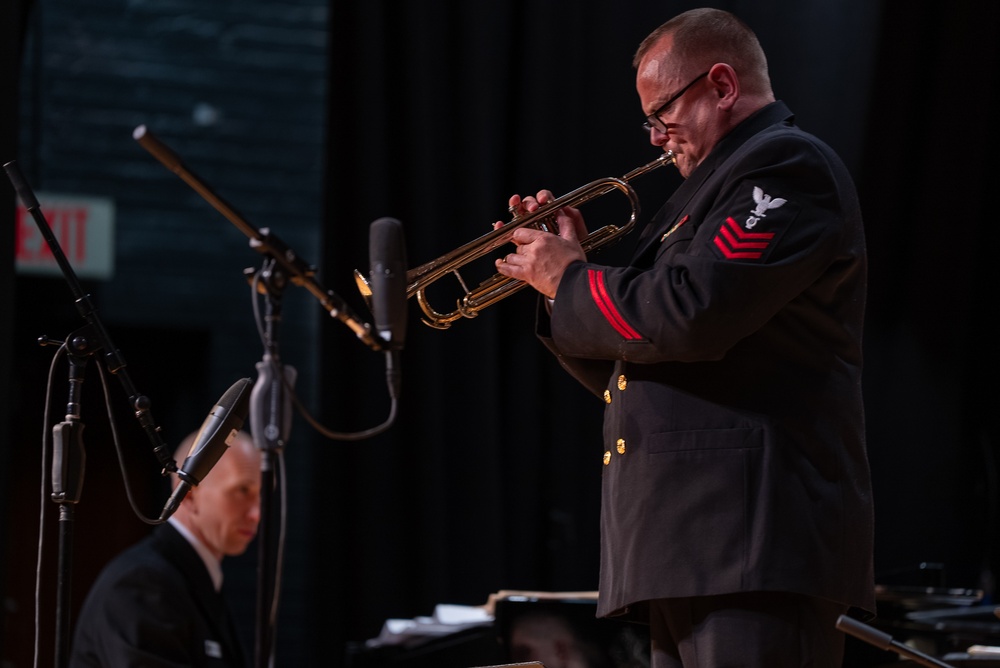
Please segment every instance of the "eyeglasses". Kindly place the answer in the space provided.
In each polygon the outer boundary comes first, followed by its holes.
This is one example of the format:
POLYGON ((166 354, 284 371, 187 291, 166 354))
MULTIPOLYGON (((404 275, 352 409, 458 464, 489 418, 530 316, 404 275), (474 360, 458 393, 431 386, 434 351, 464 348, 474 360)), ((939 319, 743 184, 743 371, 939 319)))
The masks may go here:
POLYGON ((662 133, 667 133, 667 127, 658 116, 664 112, 689 89, 700 80, 710 73, 707 71, 699 75, 669 99, 655 111, 646 117, 646 121, 643 124, 643 129, 647 132, 651 132, 654 128, 662 133))

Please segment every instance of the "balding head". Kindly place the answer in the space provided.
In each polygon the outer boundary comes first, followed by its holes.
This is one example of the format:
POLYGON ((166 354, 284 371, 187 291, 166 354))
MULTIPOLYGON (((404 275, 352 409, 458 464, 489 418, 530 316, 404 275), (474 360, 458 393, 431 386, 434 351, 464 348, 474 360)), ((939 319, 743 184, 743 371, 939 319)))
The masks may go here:
POLYGON ((710 8, 701 8, 685 12, 664 23, 642 41, 633 59, 633 65, 638 69, 645 58, 654 49, 669 57, 657 63, 663 68, 661 74, 668 77, 687 78, 708 69, 716 63, 724 63, 731 66, 739 78, 742 94, 750 96, 772 96, 766 57, 755 34, 745 22, 729 12, 710 8), (670 48, 664 51, 662 41, 668 36, 670 48))
MULTIPOLYGON (((256 534, 260 516, 260 475, 261 455, 247 432, 239 432, 215 465, 205 476, 199 485, 191 489, 173 516, 187 528, 218 558, 242 554, 256 534)), ((197 436, 196 432, 189 435, 178 448, 176 460, 183 461, 197 436)), ((174 486, 178 482, 174 475, 174 486)))

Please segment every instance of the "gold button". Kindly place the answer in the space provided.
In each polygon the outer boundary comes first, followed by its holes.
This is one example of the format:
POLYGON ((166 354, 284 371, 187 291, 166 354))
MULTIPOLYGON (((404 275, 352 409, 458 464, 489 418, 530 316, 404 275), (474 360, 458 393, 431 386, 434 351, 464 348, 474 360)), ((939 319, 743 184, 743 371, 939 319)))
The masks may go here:
POLYGON ((605 466, 609 465, 609 464, 611 460, 611 452, 607 450, 604 454, 603 459, 603 463, 605 466))
POLYGON ((627 386, 627 377, 623 374, 618 377, 617 382, 617 386, 620 391, 624 391, 627 386))
POLYGON ((604 401, 608 404, 610 404, 612 400, 611 398, 611 394, 609 390, 605 390, 603 395, 604 401))
POLYGON ((624 438, 619 438, 617 441, 617 451, 620 455, 624 455, 626 450, 626 444, 624 438))

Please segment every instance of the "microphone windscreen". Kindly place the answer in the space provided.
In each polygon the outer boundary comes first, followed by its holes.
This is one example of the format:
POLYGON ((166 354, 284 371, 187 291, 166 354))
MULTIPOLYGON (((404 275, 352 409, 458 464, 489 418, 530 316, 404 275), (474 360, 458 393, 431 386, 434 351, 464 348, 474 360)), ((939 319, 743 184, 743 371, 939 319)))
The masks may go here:
POLYGON ((381 338, 388 343, 390 349, 402 349, 404 342, 407 323, 407 288, 406 281, 407 267, 404 236, 401 222, 393 218, 384 217, 373 222, 370 227, 369 245, 370 263, 370 277, 372 289, 372 307, 376 328, 381 338))
POLYGON ((230 440, 236 432, 241 429, 248 416, 252 384, 248 377, 235 382, 221 397, 205 419, 193 443, 188 455, 182 464, 177 474, 182 478, 196 486, 214 466, 230 444, 230 440))

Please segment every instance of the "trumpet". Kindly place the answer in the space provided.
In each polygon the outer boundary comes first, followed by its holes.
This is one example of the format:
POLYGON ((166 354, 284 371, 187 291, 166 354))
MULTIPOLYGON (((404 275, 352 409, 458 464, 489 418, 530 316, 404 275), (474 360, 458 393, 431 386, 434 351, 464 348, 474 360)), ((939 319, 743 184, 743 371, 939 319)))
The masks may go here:
MULTIPOLYGON (((609 177, 593 181, 543 205, 530 214, 519 215, 512 210, 513 218, 506 224, 436 259, 409 270, 406 275, 406 298, 415 296, 424 314, 424 323, 436 329, 447 329, 457 319, 476 317, 480 311, 515 293, 527 285, 524 281, 497 273, 470 291, 458 270, 472 262, 485 256, 511 241, 514 231, 524 226, 547 231, 560 208, 575 207, 617 190, 626 196, 631 207, 631 213, 625 225, 608 225, 594 231, 580 241, 585 253, 589 253, 618 239, 629 232, 635 224, 640 208, 638 196, 630 181, 668 163, 674 164, 675 157, 672 151, 666 151, 654 160, 633 170, 622 177, 609 177), (426 288, 448 273, 454 274, 464 293, 457 301, 455 309, 449 312, 440 312, 433 308, 426 297, 426 288)), ((358 289, 371 308, 372 286, 362 273, 355 269, 354 274, 358 289)))

